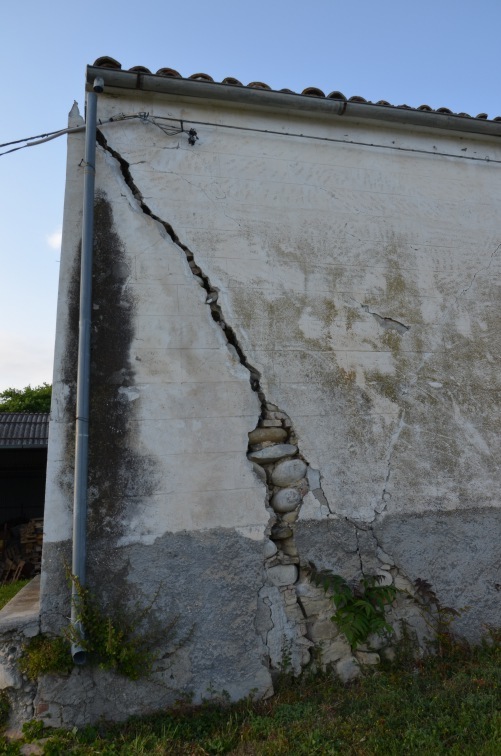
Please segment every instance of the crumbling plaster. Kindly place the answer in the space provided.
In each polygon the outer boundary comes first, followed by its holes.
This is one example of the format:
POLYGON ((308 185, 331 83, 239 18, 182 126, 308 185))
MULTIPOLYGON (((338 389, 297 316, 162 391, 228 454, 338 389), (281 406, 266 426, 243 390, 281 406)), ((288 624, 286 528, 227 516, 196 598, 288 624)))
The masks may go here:
MULTIPOLYGON (((501 152, 494 139, 419 132, 414 129, 210 105, 203 102, 117 92, 100 97, 96 200, 106 208, 106 226, 115 241, 101 244, 101 269, 120 293, 114 310, 95 298, 94 393, 105 397, 91 427, 106 430, 108 408, 118 406, 123 414, 122 449, 134 455, 134 486, 127 475, 106 493, 106 455, 95 456, 104 476, 90 482, 90 580, 99 587, 102 571, 135 590, 158 579, 164 593, 160 614, 179 608, 181 632, 191 634, 172 689, 202 691, 215 683, 236 698, 256 688, 262 696, 271 689, 270 670, 279 669, 285 657, 297 673, 309 661, 312 645, 347 678, 356 663, 330 620, 329 601, 308 581, 308 561, 355 579, 374 573, 413 592, 409 579, 429 579, 444 604, 471 607, 459 628, 477 639, 483 623, 495 620, 497 553, 494 523, 499 522, 498 407, 499 357, 498 276, 500 257, 498 167, 501 152), (122 368, 99 368, 99 331, 107 327, 111 344, 121 331, 120 304, 127 309, 131 335, 117 352, 122 368), (168 135, 147 118, 109 123, 108 119, 139 112, 174 119, 196 128, 198 140, 190 145, 186 133, 168 135), (277 482, 276 465, 286 457, 305 467, 304 481, 277 482), (291 446, 272 463, 260 462, 258 453, 278 442, 291 446), (280 485, 291 501, 300 492, 296 509, 276 508, 280 485), (190 615, 181 599, 197 585, 196 611, 190 615), (445 557, 452 547, 455 568, 448 570, 445 557), (285 429, 283 437, 272 439, 272 427, 285 429)), ((70 136, 48 487, 41 618, 48 630, 61 627, 68 599, 61 562, 70 536, 72 377, 64 367, 77 335, 68 322, 78 257, 82 136, 70 136)), ((412 600, 405 597, 392 612, 426 634, 412 600)), ((40 700, 59 700, 57 719, 72 717, 49 682, 41 685, 40 700)), ((138 712, 154 705, 151 693, 141 695, 138 712)))

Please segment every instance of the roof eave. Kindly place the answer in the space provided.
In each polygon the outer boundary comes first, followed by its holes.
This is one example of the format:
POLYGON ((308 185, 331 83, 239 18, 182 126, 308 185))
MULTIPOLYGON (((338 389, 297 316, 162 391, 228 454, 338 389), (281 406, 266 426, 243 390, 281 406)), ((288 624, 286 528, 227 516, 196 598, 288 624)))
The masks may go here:
POLYGON ((174 96, 199 98, 262 108, 282 109, 305 113, 330 115, 355 119, 367 119, 381 122, 411 125, 421 127, 501 137, 501 122, 471 118, 464 116, 391 106, 363 103, 245 87, 179 78, 93 66, 88 66, 86 75, 87 89, 91 89, 94 79, 98 76, 103 77, 105 88, 150 92, 174 96))
POLYGON ((33 443, 25 442, 20 444, 0 444, 0 452, 4 450, 48 450, 48 443, 33 443))

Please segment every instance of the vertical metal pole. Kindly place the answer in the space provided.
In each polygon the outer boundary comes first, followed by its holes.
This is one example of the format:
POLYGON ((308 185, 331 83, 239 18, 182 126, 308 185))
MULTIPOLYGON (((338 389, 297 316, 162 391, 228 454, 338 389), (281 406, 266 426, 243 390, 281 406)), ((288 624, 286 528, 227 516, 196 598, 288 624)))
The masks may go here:
MULTIPOLYGON (((72 590, 71 622, 79 637, 83 637, 83 629, 78 621, 78 598, 75 579, 84 587, 86 580, 86 532, 88 485, 88 440, 90 377, 90 345, 92 302, 92 272, 96 138, 97 93, 91 90, 87 95, 86 130, 84 169, 84 183, 81 258, 79 331, 77 381, 76 426, 73 517, 72 590)), ((75 640, 72 644, 72 654, 74 662, 78 664, 84 664, 86 655, 81 645, 75 640)))

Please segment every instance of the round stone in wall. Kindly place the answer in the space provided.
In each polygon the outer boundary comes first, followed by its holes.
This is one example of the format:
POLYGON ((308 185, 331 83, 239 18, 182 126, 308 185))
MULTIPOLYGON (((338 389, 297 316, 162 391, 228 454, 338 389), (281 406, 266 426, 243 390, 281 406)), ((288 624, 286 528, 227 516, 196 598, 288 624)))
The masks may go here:
POLYGON ((277 565, 267 569, 267 576, 271 584, 277 586, 283 586, 293 584, 296 582, 298 574, 297 567, 294 565, 277 565))
POLYGON ((287 437, 287 433, 284 429, 276 427, 259 427, 249 433, 249 442, 251 445, 268 442, 275 443, 279 443, 285 441, 287 437))
POLYGON ((300 492, 292 488, 285 488, 275 493, 271 500, 271 505, 275 512, 280 513, 285 513, 290 512, 297 508, 301 502, 302 498, 300 492))
POLYGON ((259 450, 249 452, 247 456, 251 460, 261 464, 265 464, 279 460, 285 457, 294 455, 298 451, 297 446, 290 444, 278 444, 269 446, 259 450))
POLYGON ((277 548, 276 544, 272 541, 268 539, 267 539, 264 544, 264 554, 265 558, 269 558, 273 556, 277 553, 277 548))
POLYGON ((288 460, 284 460, 277 465, 272 474, 272 484, 283 487, 289 486, 299 481, 305 476, 307 469, 307 465, 300 459, 292 459, 288 460))
POLYGON ((271 538, 276 541, 283 540, 289 538, 293 535, 293 531, 288 525, 284 525, 277 523, 272 527, 271 532, 271 538))

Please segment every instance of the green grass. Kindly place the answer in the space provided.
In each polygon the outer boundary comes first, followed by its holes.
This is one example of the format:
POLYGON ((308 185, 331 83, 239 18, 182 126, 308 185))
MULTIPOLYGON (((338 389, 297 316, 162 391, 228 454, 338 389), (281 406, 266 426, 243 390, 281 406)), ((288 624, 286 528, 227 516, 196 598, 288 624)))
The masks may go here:
POLYGON ((0 610, 26 585, 31 581, 28 579, 24 579, 4 585, 0 586, 0 610))
MULTIPOLYGON (((69 731, 44 731, 41 723, 31 723, 26 729, 25 743, 43 738, 43 753, 52 756, 67 754, 99 754, 105 756, 151 754, 187 755, 220 754, 278 756, 293 756, 323 754, 400 756, 404 754, 435 756, 442 754, 465 754, 473 756, 499 756, 501 752, 501 683, 500 677, 501 645, 497 643, 474 648, 449 644, 442 654, 417 662, 403 658, 397 664, 368 671, 356 682, 346 686, 328 674, 304 677, 300 680, 283 678, 274 697, 266 701, 247 701, 225 706, 206 703, 200 707, 180 704, 172 710, 149 718, 130 720, 127 724, 92 727, 69 731)), ((2 741, 0 753, 20 754, 21 743, 2 741)))

